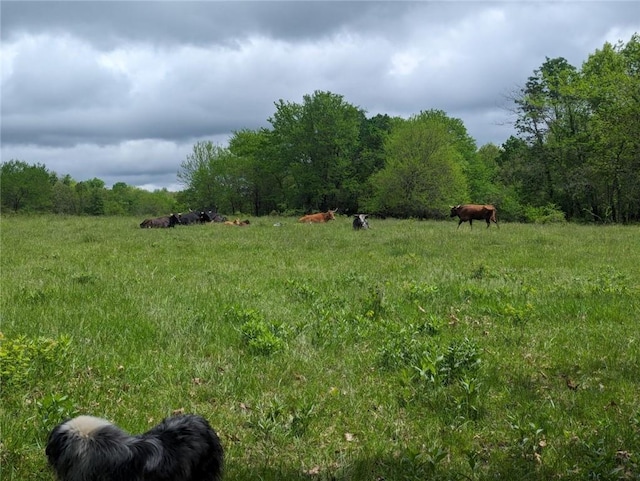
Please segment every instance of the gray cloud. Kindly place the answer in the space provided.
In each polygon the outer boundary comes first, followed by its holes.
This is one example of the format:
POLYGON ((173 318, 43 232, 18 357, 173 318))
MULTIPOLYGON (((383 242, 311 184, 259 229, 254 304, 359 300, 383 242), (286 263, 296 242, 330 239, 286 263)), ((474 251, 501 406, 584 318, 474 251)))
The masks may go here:
POLYGON ((384 113, 406 117, 434 107, 462 120, 478 144, 504 142, 512 132, 505 98, 519 87, 547 58, 563 57, 577 67, 606 42, 628 41, 634 32, 640 31, 640 2, 243 2, 58 2, 2 1, 1 7, 2 71, 2 158, 44 163, 51 170, 81 180, 98 176, 109 184, 120 180, 135 185, 176 187, 176 172, 197 139, 210 139, 224 143, 235 129, 266 127, 278 99, 300 103, 303 96, 320 89, 343 95, 346 101, 365 109, 370 115, 384 113))

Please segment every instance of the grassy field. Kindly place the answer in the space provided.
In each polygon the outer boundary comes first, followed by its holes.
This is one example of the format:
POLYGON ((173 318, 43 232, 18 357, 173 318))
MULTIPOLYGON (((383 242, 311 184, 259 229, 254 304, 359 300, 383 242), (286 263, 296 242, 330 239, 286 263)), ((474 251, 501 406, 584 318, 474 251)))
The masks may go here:
POLYGON ((347 217, 324 225, 300 225, 288 218, 256 218, 248 228, 207 225, 148 230, 138 228, 139 218, 11 217, 0 219, 1 321, 0 479, 5 480, 54 480, 43 453, 48 431, 64 418, 82 413, 104 417, 137 434, 174 412, 194 412, 207 417, 220 435, 226 451, 225 480, 457 480, 640 479, 640 227, 502 224, 500 229, 443 222, 372 220, 372 230, 354 232, 347 217))

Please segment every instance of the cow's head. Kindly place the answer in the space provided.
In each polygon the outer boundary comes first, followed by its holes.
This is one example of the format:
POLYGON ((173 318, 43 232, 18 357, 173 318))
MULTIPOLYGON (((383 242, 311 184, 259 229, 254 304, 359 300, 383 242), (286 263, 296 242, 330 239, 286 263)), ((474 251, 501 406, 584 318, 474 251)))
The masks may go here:
POLYGON ((353 227, 355 229, 368 229, 369 225, 367 219, 368 215, 366 214, 355 214, 354 216, 353 227))
POLYGON ((338 210, 337 208, 333 210, 328 210, 324 215, 325 220, 335 220, 335 215, 334 215, 337 211, 338 210))
POLYGON ((461 205, 456 205, 458 206, 451 206, 450 217, 454 217, 458 215, 461 205))
POLYGON ((175 214, 171 214, 169 217, 169 227, 172 227, 178 224, 180 224, 180 219, 175 214))

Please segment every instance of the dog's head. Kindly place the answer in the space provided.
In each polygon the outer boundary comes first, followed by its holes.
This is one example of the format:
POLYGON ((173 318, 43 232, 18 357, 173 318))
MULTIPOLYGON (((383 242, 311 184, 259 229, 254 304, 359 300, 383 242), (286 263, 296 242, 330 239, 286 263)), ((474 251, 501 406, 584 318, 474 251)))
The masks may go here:
POLYGON ((86 452, 87 445, 96 434, 102 430, 107 429, 118 429, 110 423, 103 419, 90 416, 80 416, 61 423, 52 430, 49 436, 45 451, 49 463, 58 475, 60 479, 69 479, 69 473, 73 471, 74 467, 78 465, 78 461, 86 452))

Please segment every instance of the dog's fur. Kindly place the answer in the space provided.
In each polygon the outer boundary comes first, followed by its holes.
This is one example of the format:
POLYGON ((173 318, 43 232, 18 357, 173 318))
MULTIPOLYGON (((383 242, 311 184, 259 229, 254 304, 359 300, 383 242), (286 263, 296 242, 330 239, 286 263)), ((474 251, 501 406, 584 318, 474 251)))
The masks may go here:
POLYGON ((46 455, 60 481, 219 481, 222 475, 223 463, 223 448, 216 433, 204 418, 194 415, 181 415, 167 418, 144 434, 132 436, 105 420, 90 416, 80 416, 56 426, 50 434, 46 448, 46 455))

